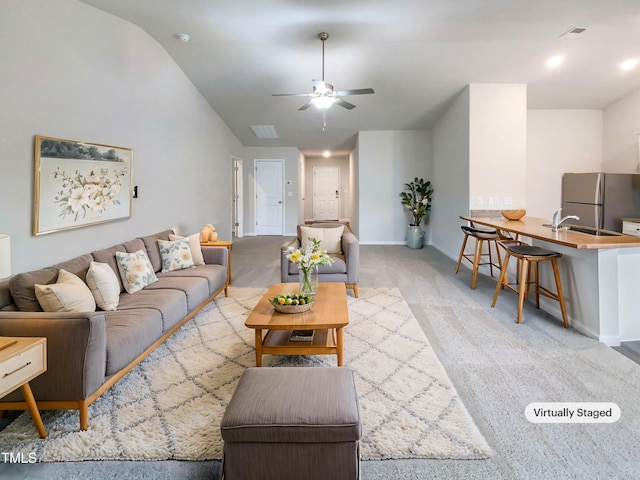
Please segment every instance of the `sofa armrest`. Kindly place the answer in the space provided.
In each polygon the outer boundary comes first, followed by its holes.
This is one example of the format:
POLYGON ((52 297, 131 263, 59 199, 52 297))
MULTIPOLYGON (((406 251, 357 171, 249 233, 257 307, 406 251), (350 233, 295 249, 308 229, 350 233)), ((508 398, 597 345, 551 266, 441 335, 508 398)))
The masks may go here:
POLYGON ((359 280, 359 242, 356 236, 345 228, 342 238, 341 244, 346 263, 347 275, 347 284, 358 284, 359 280))
MULTIPOLYGON (((97 390, 105 381, 106 363, 106 318, 102 312, 86 313, 9 312, 8 312, 0 312, 0 336, 47 337, 47 371, 30 382, 31 388, 37 401, 47 401, 80 400, 85 399, 97 390)), ((22 395, 19 390, 1 399, 8 401, 23 401, 22 395)))
POLYGON ((295 238, 281 245, 281 283, 288 283, 290 275, 289 272, 289 261, 287 257, 289 248, 300 248, 300 244, 299 239, 295 238))
POLYGON ((222 245, 222 247, 216 246, 201 246, 205 264, 215 264, 224 266, 228 266, 228 249, 222 245))

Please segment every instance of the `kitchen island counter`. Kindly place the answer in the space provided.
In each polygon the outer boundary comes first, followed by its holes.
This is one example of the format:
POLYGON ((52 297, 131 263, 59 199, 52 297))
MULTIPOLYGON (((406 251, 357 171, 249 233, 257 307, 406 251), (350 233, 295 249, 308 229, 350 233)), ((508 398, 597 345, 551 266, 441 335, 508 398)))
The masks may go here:
POLYGON ((551 220, 526 216, 519 220, 510 220, 500 217, 484 217, 480 218, 465 216, 460 216, 461 219, 472 222, 477 225, 481 225, 508 232, 573 248, 580 249, 622 248, 631 247, 640 247, 640 238, 622 234, 610 235, 596 235, 569 230, 553 232, 547 225, 551 225, 551 220))
MULTIPOLYGON (((519 220, 513 221, 498 217, 482 217, 460 216, 462 220, 518 235, 522 241, 531 238, 531 243, 564 254, 558 262, 568 315, 571 326, 585 335, 595 338, 610 346, 619 346, 621 341, 640 341, 640 317, 637 313, 637 298, 640 293, 640 238, 627 235, 599 236, 569 230, 554 232, 544 224, 551 224, 550 220, 526 216, 519 220)), ((557 318, 562 318, 557 303, 541 297, 540 307, 557 318)), ((553 285, 553 277, 550 270, 541 269, 540 274, 542 285, 553 285)))

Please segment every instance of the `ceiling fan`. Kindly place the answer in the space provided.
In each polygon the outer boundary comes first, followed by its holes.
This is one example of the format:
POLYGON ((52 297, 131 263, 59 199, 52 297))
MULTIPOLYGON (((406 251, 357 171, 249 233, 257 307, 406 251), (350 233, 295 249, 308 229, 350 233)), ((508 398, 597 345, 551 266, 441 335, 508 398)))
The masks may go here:
POLYGON ((309 101, 297 110, 305 110, 314 105, 321 109, 326 110, 335 103, 346 109, 351 110, 356 106, 342 99, 341 97, 353 95, 370 94, 376 93, 370 88, 361 89, 343 90, 335 91, 332 84, 325 82, 324 77, 324 43, 329 38, 329 34, 325 32, 320 32, 317 37, 322 41, 322 80, 313 80, 313 93, 285 94, 273 94, 273 96, 290 96, 313 97, 309 101))

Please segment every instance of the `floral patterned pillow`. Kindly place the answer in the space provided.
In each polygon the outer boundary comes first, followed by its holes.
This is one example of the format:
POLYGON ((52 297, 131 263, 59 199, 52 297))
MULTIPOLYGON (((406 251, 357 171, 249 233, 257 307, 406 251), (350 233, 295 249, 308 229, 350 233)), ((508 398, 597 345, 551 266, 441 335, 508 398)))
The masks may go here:
POLYGON ((162 262, 162 272, 167 272, 180 269, 191 268, 195 266, 190 247, 189 241, 188 237, 180 240, 170 241, 158 240, 159 249, 162 262))
POLYGON ((133 253, 116 252, 116 257, 120 274, 124 285, 125 290, 129 293, 134 293, 151 284, 158 280, 147 254, 143 250, 139 250, 133 253))

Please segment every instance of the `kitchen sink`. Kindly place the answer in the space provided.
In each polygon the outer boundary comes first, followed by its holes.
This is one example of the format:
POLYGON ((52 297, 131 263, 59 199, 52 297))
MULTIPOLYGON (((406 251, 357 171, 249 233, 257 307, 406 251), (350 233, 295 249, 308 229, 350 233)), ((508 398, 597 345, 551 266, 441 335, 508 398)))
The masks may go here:
MULTIPOLYGON (((591 235, 598 236, 622 236, 623 234, 607 230, 603 230, 567 224, 564 224, 560 226, 561 229, 574 231, 591 235)), ((550 228, 553 226, 550 224, 543 224, 543 226, 550 228)))

